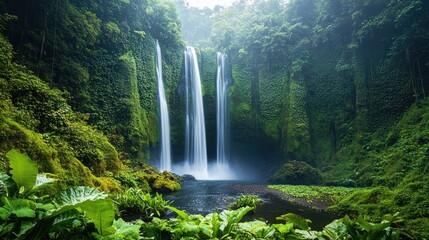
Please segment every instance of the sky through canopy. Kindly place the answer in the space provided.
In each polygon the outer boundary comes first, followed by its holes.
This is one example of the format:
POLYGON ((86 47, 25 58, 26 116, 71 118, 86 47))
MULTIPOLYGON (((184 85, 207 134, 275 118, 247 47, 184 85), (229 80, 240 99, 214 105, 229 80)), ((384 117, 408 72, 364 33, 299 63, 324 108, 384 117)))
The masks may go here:
POLYGON ((207 7, 212 8, 217 5, 225 6, 229 6, 236 0, 185 0, 185 2, 189 3, 189 5, 194 7, 201 8, 207 7))

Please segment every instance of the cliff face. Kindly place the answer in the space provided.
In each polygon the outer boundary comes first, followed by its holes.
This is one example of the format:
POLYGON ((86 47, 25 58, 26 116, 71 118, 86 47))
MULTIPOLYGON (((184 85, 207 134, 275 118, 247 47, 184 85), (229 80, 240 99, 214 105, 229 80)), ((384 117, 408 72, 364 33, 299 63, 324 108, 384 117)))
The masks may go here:
POLYGON ((250 5, 240 4, 215 15, 212 40, 217 47, 230 55, 235 83, 231 92, 232 135, 238 145, 251 146, 251 142, 257 142, 251 149, 269 150, 278 154, 281 159, 292 159, 306 161, 317 167, 331 167, 335 162, 337 152, 346 146, 362 146, 372 138, 384 138, 391 127, 398 121, 414 101, 423 99, 429 89, 427 45, 423 40, 428 33, 422 30, 428 21, 423 12, 429 8, 427 3, 420 1, 409 3, 386 1, 367 3, 352 1, 291 1, 287 4, 269 2, 250 5))
MULTIPOLYGON (((64 98, 74 111, 79 112, 82 119, 92 126, 102 131, 119 152, 122 159, 128 159, 135 163, 149 160, 149 147, 157 142, 158 135, 157 122, 157 102, 155 87, 154 40, 159 39, 163 53, 164 78, 167 89, 175 89, 180 76, 182 52, 182 42, 180 34, 180 27, 174 5, 158 1, 149 2, 143 1, 112 1, 100 3, 99 1, 75 1, 57 0, 49 2, 19 1, 4 1, 2 12, 15 16, 5 25, 6 35, 17 53, 16 60, 30 69, 38 77, 51 87, 60 89, 64 98)), ((175 98, 174 91, 166 93, 171 99, 175 98)))

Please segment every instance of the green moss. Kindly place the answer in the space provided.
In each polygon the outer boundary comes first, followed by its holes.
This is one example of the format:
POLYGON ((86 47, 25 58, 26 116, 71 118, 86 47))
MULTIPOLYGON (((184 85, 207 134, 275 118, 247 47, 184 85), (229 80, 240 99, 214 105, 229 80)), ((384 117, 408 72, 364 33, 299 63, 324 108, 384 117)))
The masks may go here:
POLYGON ((123 101, 128 103, 126 110, 130 112, 128 114, 130 117, 129 122, 129 126, 127 126, 128 133, 125 136, 127 149, 126 152, 129 152, 132 159, 142 159, 144 158, 142 149, 146 148, 147 150, 149 140, 148 138, 147 129, 149 125, 146 114, 141 107, 139 89, 138 90, 137 71, 136 61, 132 52, 128 52, 127 54, 123 55, 119 58, 123 63, 124 69, 125 69, 124 73, 128 76, 128 84, 130 84, 129 88, 130 90, 128 98, 123 99, 123 101))
POLYGON ((4 155, 9 149, 16 148, 26 153, 39 164, 41 171, 53 173, 59 175, 63 175, 63 170, 58 160, 58 154, 57 150, 48 145, 43 139, 42 135, 34 132, 24 127, 18 123, 12 120, 5 118, 0 117, 0 134, 2 139, 8 139, 8 141, 0 143, 1 154, 5 160, 4 155))
MULTIPOLYGON (((0 151, 1 169, 7 169, 7 160, 3 155, 13 147, 26 153, 38 163, 41 171, 55 174, 64 184, 96 186, 105 189, 106 187, 102 180, 94 175, 102 176, 106 170, 117 173, 122 167, 117 151, 108 141, 105 136, 93 128, 88 126, 80 117, 84 116, 74 112, 63 97, 61 92, 56 89, 51 88, 23 66, 14 63, 12 58, 6 58, 5 64, 0 66, 0 108, 0 151)), ((4 41, 6 47, 1 48, 5 51, 5 56, 9 56, 8 51, 12 51, 7 42, 0 33, 0 41, 4 41)))
POLYGON ((289 84, 289 88, 288 90, 289 94, 287 97, 286 103, 287 110, 284 114, 283 125, 282 124, 283 132, 283 148, 287 157, 302 160, 307 160, 312 159, 312 155, 310 141, 310 130, 309 121, 306 108, 306 88, 303 81, 302 76, 297 75, 292 78, 289 84))
POLYGON ((181 189, 181 186, 176 177, 172 174, 169 172, 165 171, 161 174, 160 174, 156 177, 151 185, 154 190, 158 192, 172 192, 177 191, 181 189))
POLYGON ((150 192, 152 190, 151 189, 148 182, 148 178, 146 173, 142 171, 133 171, 130 169, 124 169, 126 170, 120 172, 119 174, 113 175, 113 178, 119 181, 120 185, 124 187, 125 188, 137 188, 142 190, 146 192, 150 192))

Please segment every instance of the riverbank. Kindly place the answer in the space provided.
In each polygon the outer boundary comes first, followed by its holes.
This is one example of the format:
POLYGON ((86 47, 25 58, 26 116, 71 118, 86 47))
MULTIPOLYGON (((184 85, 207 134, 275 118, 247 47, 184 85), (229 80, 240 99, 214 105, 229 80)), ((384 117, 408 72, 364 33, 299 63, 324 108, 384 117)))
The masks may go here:
MULTIPOLYGON (((257 195, 265 202, 258 206, 253 214, 246 215, 244 218, 245 221, 251 221, 255 219, 262 219, 270 223, 279 223, 276 217, 289 213, 293 213, 314 221, 311 225, 312 229, 321 229, 339 216, 323 210, 320 208, 314 208, 309 205, 305 205, 305 201, 299 202, 299 204, 295 202, 289 197, 276 190, 268 188, 266 184, 238 181, 206 181, 198 180, 196 181, 185 181, 180 191, 172 193, 164 194, 164 199, 170 201, 172 206, 185 211, 190 214, 197 214, 206 215, 210 213, 222 211, 228 209, 228 206, 241 196, 242 194, 257 195)), ((167 217, 174 217, 174 215, 170 216, 168 212, 167 217)))
POLYGON ((251 184, 246 185, 240 184, 235 184, 231 187, 235 190, 244 194, 259 194, 257 195, 266 194, 271 195, 276 197, 293 203, 306 208, 310 208, 322 211, 328 211, 330 206, 334 205, 344 198, 350 195, 359 188, 334 187, 322 186, 287 185, 273 185, 251 184))

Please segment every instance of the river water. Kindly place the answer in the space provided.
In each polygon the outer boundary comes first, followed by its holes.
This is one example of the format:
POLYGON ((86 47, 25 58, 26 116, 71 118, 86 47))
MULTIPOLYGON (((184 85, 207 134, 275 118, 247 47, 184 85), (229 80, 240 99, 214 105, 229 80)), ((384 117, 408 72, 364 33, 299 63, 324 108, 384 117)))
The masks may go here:
MULTIPOLYGON (((164 194, 164 199, 172 201, 171 205, 179 209, 184 210, 188 213, 205 215, 218 210, 219 212, 227 208, 232 202, 243 194, 252 194, 257 195, 264 200, 263 204, 258 206, 254 214, 249 214, 243 219, 247 221, 255 219, 264 220, 270 223, 281 223, 275 218, 287 213, 294 213, 311 220, 310 227, 315 230, 320 230, 326 225, 339 217, 329 212, 317 210, 292 203, 281 198, 279 194, 274 190, 266 189, 264 184, 250 182, 228 181, 185 181, 180 191, 168 194, 164 194)), ((175 217, 174 213, 169 211, 166 217, 175 217)))

